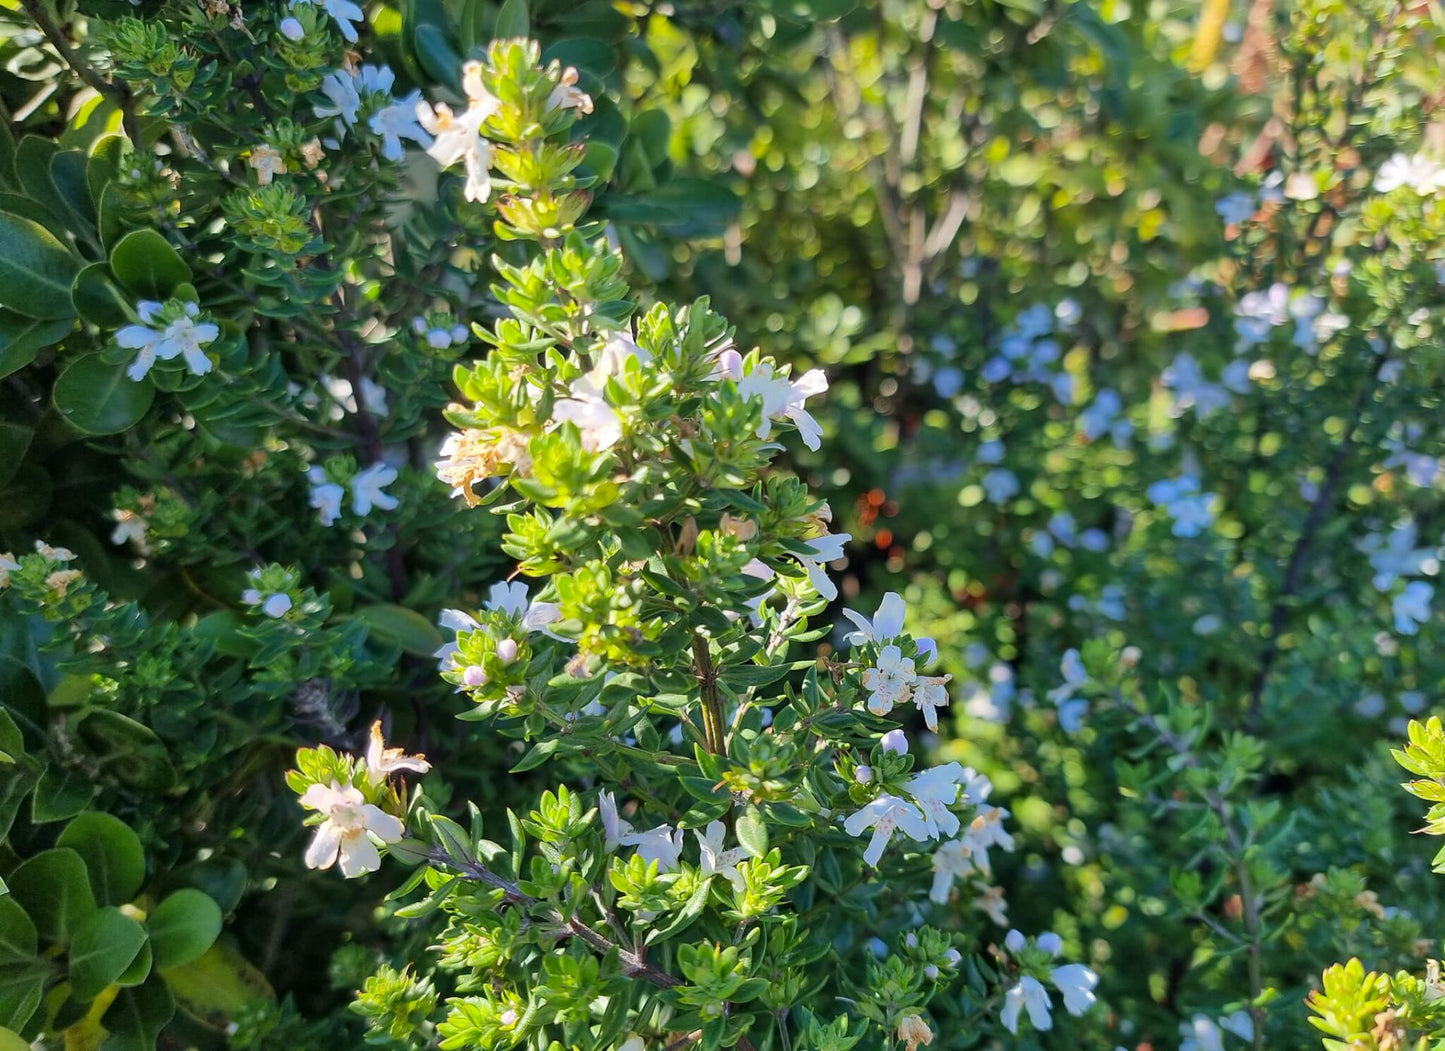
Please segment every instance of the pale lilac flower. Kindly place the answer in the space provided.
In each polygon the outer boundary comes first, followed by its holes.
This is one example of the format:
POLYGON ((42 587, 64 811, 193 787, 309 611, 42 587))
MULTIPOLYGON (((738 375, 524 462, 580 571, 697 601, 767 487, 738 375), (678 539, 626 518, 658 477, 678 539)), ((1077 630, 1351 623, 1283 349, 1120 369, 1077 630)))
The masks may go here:
POLYGON ((1254 196, 1245 192, 1234 191, 1217 200, 1215 207, 1216 213, 1227 226, 1237 226, 1251 219, 1258 209, 1254 196))
POLYGON ((356 43, 359 38, 356 23, 365 22, 364 10, 351 0, 291 0, 292 7, 299 3, 317 3, 335 22, 344 40, 349 43, 356 43))
POLYGON ((318 510, 318 516, 322 525, 331 526, 341 516, 345 490, 340 484, 328 480, 325 470, 320 465, 310 467, 307 472, 307 477, 311 484, 309 506, 318 510))
POLYGON ((432 140, 418 121, 417 112, 421 96, 420 91, 413 91, 410 95, 393 101, 377 109, 369 118, 368 125, 371 131, 382 139, 382 155, 388 160, 395 162, 401 161, 406 155, 401 139, 409 139, 424 148, 432 146, 432 140))
POLYGON ((398 473, 396 469, 384 463, 376 463, 357 473, 351 481, 353 500, 353 508, 356 514, 363 516, 369 514, 373 506, 385 510, 393 510, 400 505, 397 498, 383 492, 384 488, 396 480, 398 473))
POLYGON ((1010 470, 999 468, 986 473, 981 482, 989 501, 996 505, 1002 505, 1020 492, 1021 487, 1017 476, 1010 470))
POLYGON ((214 364, 202 349, 218 338, 220 330, 216 323, 196 323, 200 308, 193 302, 184 304, 184 314, 166 323, 163 329, 152 326, 161 319, 164 304, 152 301, 141 301, 136 308, 140 322, 122 327, 115 333, 115 341, 121 348, 138 350, 138 354, 126 373, 133 381, 139 381, 147 375, 156 361, 182 357, 189 371, 198 376, 208 374, 214 364))
POLYGON ((966 778, 964 768, 955 761, 925 769, 905 782, 903 788, 915 801, 923 814, 928 838, 935 839, 954 836, 962 825, 959 819, 949 808, 957 802, 962 783, 966 778))
POLYGON ((1401 634, 1413 636, 1417 633, 1420 625, 1428 621, 1431 616, 1430 604, 1433 597, 1433 587, 1421 581, 1412 581, 1406 585, 1405 590, 1393 599, 1392 608, 1396 631, 1401 634))

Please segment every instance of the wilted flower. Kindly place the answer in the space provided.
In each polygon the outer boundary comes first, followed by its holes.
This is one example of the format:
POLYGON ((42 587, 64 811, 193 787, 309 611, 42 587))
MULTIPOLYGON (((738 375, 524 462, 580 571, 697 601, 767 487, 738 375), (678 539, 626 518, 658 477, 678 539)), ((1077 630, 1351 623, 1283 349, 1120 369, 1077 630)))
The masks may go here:
POLYGON ((386 748, 382 732, 382 723, 378 720, 372 725, 368 747, 365 758, 366 767, 369 772, 379 778, 384 778, 395 772, 406 771, 424 774, 430 770, 430 765, 421 755, 407 756, 401 748, 386 748))

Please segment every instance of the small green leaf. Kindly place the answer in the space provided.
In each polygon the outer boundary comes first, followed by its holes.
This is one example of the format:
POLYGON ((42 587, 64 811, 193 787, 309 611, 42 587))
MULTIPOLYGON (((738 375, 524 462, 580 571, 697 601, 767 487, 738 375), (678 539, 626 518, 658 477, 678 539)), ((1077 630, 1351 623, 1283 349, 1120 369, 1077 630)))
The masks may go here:
POLYGON ((137 834, 125 823, 112 815, 97 811, 90 811, 79 815, 70 822, 57 839, 57 846, 71 848, 82 857, 86 865, 89 882, 96 901, 106 905, 120 905, 132 900, 140 888, 145 876, 145 860, 143 847, 137 834))
POLYGON ((140 952, 148 936, 141 923, 114 907, 103 907, 96 910, 77 925, 69 948, 69 976, 74 998, 83 1001, 92 1000, 124 974, 140 952))
POLYGON ((111 252, 110 263, 114 274, 128 290, 145 299, 164 300, 174 294, 177 286, 190 282, 192 275, 190 269, 173 246, 154 230, 142 229, 126 234, 111 252))
POLYGON ((54 403, 58 411, 76 430, 89 434, 113 434, 129 429, 142 419, 154 400, 155 388, 150 382, 132 380, 126 373, 128 366, 125 362, 108 363, 101 354, 91 354, 74 360, 57 379, 53 392, 54 403))
POLYGON ((763 858, 768 852, 769 840, 767 828, 760 811, 755 805, 749 805, 736 821, 736 833, 739 843, 751 856, 763 858))
POLYGON ((173 893, 160 902, 147 919, 156 967, 175 967, 188 963, 205 953, 219 936, 223 923, 223 916, 219 905, 201 890, 185 888, 173 893))

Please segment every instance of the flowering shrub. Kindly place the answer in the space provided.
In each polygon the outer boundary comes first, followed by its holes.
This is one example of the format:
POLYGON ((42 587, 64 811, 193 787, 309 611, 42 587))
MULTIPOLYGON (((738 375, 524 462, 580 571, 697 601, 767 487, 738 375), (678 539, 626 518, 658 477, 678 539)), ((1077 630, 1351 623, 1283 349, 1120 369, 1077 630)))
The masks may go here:
POLYGON ((738 6, 434 2, 25 1, 2 21, 8 134, 0 139, 0 878, 0 1047, 716 1048, 1125 1047, 1423 1047, 1441 1038, 1436 895, 1387 751, 1393 741, 1437 832, 1445 743, 1426 713, 1437 667, 1441 172, 1434 8, 1391 0, 1125 5, 804 0, 738 6))

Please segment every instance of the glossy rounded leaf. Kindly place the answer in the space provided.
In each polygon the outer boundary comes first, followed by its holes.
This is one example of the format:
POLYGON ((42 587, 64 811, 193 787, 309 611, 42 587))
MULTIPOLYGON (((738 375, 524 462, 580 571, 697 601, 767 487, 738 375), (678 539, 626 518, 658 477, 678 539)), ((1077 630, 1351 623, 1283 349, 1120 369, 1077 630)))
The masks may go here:
POLYGON ((99 354, 91 354, 71 363, 57 381, 53 393, 55 406, 62 416, 77 430, 90 434, 111 434, 126 430, 140 421, 153 402, 156 390, 149 382, 132 380, 126 373, 127 362, 107 363, 99 354))
POLYGON ((104 329, 117 329, 131 322, 130 304, 111 278, 109 267, 104 264, 93 264, 80 271, 72 287, 72 298, 76 310, 83 319, 104 329))
POLYGON ((219 936, 223 922, 221 907, 204 892, 191 888, 184 888, 171 894, 158 904, 147 920, 156 967, 174 967, 188 963, 205 953, 219 936))
POLYGON ((32 856, 14 870, 7 880, 14 899, 25 909, 41 938, 51 942, 65 943, 79 923, 97 908, 86 870, 86 862, 76 850, 58 847, 32 856))
POLYGON ((92 1000, 124 974, 141 951, 147 937, 146 929, 140 922, 115 907, 103 907, 96 910, 76 926, 69 950, 69 976, 74 998, 83 1001, 92 1000))
POLYGON ((177 287, 191 280, 191 271, 174 247, 155 231, 143 229, 133 231, 121 238, 111 253, 110 262, 113 272, 125 287, 139 297, 152 300, 163 300, 173 295, 177 287))
POLYGON ((68 824, 57 840, 58 846, 71 848, 84 859, 91 888, 97 902, 106 905, 119 905, 130 901, 139 890, 145 876, 145 860, 143 847, 137 834, 125 823, 112 815, 97 811, 89 811, 79 815, 68 824))
POLYGON ((24 317, 39 319, 62 319, 74 316, 70 290, 82 262, 40 224, 18 215, 0 212, 0 306, 24 317))

